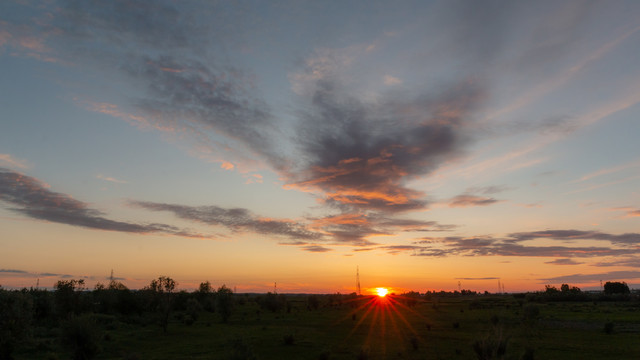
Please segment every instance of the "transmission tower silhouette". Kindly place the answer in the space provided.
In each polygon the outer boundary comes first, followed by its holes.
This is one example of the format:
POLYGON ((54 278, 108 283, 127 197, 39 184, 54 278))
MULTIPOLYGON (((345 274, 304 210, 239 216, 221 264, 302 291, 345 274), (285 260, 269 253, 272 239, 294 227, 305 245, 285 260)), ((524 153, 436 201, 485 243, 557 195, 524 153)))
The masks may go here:
POLYGON ((361 295, 361 290, 359 274, 359 266, 357 266, 356 281, 357 294, 360 295, 361 295))

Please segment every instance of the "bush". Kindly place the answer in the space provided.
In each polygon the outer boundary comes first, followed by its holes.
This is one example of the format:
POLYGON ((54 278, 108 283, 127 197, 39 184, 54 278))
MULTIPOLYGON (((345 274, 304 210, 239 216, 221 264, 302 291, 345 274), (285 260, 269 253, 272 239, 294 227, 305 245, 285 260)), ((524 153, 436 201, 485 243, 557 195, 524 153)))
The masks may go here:
POLYGON ((61 324, 61 337, 62 343, 71 351, 73 360, 86 360, 95 358, 100 349, 99 342, 102 337, 102 332, 93 318, 87 314, 80 316, 73 316, 68 320, 61 324))
POLYGON ((604 329, 603 329, 606 334, 613 334, 614 332, 614 323, 612 322, 608 322, 604 324, 604 329))
POLYGON ((216 294, 216 308, 221 318, 222 322, 226 323, 230 317, 232 313, 233 309, 233 291, 224 285, 222 285, 218 290, 216 294))
POLYGON ((240 338, 236 338, 230 342, 231 354, 230 360, 256 360, 257 358, 253 351, 249 345, 244 339, 240 338))
POLYGON ((284 336, 283 339, 284 344, 288 346, 293 345, 295 342, 295 336, 292 334, 288 334, 284 336))
POLYGON ((628 286, 625 282, 606 282, 604 286, 604 293, 608 295, 615 294, 630 294, 630 290, 628 286))
POLYGON ((523 307, 523 319, 525 323, 529 323, 530 324, 535 323, 538 319, 540 315, 540 309, 538 305, 534 304, 528 304, 523 307))
POLYGON ((480 340, 475 341, 472 345, 473 350, 476 354, 478 360, 485 360, 500 359, 504 357, 509 339, 503 336, 501 329, 496 329, 496 331, 485 338, 480 340))

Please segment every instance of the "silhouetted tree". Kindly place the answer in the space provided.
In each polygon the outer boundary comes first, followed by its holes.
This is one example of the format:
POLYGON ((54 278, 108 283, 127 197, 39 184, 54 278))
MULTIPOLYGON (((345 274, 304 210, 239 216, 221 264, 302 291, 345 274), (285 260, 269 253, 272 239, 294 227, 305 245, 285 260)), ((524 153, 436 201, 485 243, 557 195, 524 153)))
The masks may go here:
POLYGON ((214 291, 215 291, 212 287, 209 281, 207 281, 200 284, 199 288, 196 292, 196 297, 200 303, 203 309, 210 312, 214 312, 215 308, 214 291))
POLYGON ((226 323, 231 315, 233 310, 234 303, 233 294, 232 290, 223 284, 216 292, 216 310, 220 315, 222 322, 226 323))
POLYGON ((171 277, 161 276, 157 279, 152 280, 149 286, 144 289, 151 292, 155 298, 157 311, 160 316, 160 324, 164 332, 167 331, 170 314, 172 309, 173 293, 177 284, 171 277))
POLYGON ((405 293, 400 297, 404 302, 405 302, 407 306, 412 307, 416 306, 420 298, 420 296, 419 292, 414 291, 410 291, 405 293))
POLYGON ((281 311, 282 309, 286 308, 287 304, 285 295, 268 292, 265 296, 261 297, 259 304, 263 309, 275 312, 281 311))
POLYGON ((606 282, 604 286, 604 293, 607 294, 629 294, 630 290, 626 282, 606 282))
POLYGON ((72 279, 70 280, 60 280, 53 286, 56 290, 54 295, 55 299, 56 309, 60 316, 66 316, 72 313, 80 313, 80 292, 85 289, 85 284, 84 279, 76 280, 72 279))

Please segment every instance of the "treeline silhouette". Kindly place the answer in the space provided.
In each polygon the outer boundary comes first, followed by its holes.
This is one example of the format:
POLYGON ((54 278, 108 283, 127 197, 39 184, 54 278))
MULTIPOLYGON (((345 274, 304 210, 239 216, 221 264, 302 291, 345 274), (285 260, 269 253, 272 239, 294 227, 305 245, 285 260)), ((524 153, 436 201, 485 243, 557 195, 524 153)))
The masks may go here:
MULTIPOLYGON (((104 329, 109 329, 115 318, 118 322, 144 326, 156 324, 166 333, 171 323, 180 322, 188 326, 197 322, 203 312, 214 313, 220 323, 227 323, 236 310, 249 302, 255 302, 256 313, 251 315, 260 318, 261 312, 315 311, 325 307, 347 306, 356 308, 368 299, 353 293, 320 295, 316 294, 288 295, 274 293, 258 294, 236 294, 224 284, 216 288, 208 281, 201 283, 196 291, 176 291, 177 283, 171 277, 161 276, 139 290, 128 289, 122 282, 113 279, 106 284, 98 283, 93 290, 87 289, 84 279, 59 280, 54 286, 54 291, 34 288, 18 290, 8 290, 0 288, 0 359, 12 359, 16 349, 32 346, 48 346, 33 341, 38 335, 53 329, 58 341, 74 359, 92 359, 101 351, 99 345, 104 338, 104 329)), ((606 282, 602 292, 583 292, 578 287, 562 284, 559 289, 548 284, 543 291, 507 295, 528 302, 567 301, 625 301, 635 297, 625 282, 606 282)), ((460 297, 473 299, 496 295, 487 292, 479 293, 470 290, 452 291, 429 291, 425 293, 410 291, 399 295, 389 294, 393 299, 410 307, 425 301, 437 308, 439 299, 450 297, 460 297)), ((470 301, 469 309, 484 308, 484 301, 470 301)), ((537 308, 531 305, 530 312, 534 313, 537 308)), ((241 318, 245 319, 246 313, 242 313, 241 318)))

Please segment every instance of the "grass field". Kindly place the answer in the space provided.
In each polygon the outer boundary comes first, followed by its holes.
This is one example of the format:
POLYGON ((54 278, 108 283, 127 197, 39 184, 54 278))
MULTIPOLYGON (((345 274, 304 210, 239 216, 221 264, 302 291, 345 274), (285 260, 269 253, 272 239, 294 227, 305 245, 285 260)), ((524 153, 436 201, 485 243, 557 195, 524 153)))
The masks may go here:
MULTIPOLYGON (((81 327, 81 332, 95 332, 98 348, 96 359, 481 359, 640 359, 640 305, 639 301, 534 302, 508 295, 457 297, 433 297, 428 300, 421 299, 412 305, 401 297, 365 297, 328 304, 323 297, 317 310, 309 310, 306 296, 287 296, 287 307, 275 312, 263 310, 252 296, 235 295, 237 300, 232 314, 227 323, 222 323, 218 313, 200 311, 192 324, 185 312, 175 311, 171 313, 166 334, 153 316, 143 314, 124 317, 120 315, 85 314, 80 317, 90 326, 81 327)), ((69 359, 71 351, 59 341, 61 329, 55 324, 35 327, 29 341, 18 347, 14 353, 15 359, 69 359)))

